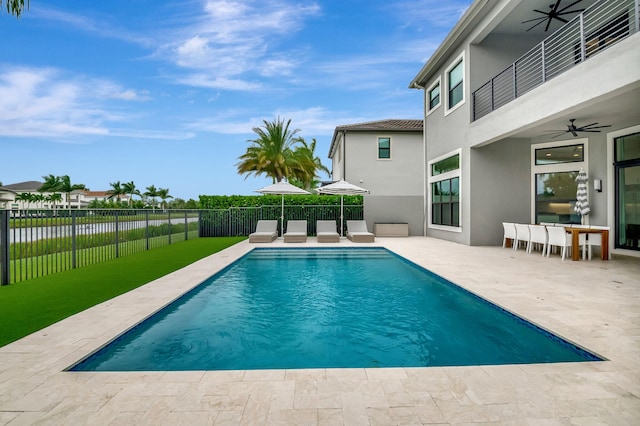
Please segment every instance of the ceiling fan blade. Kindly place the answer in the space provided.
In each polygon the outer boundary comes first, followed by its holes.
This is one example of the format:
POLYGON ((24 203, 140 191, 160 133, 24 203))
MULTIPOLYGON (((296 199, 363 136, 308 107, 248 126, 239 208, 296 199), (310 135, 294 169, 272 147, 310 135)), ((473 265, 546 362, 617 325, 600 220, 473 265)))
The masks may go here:
POLYGON ((593 123, 589 124, 578 127, 578 129, 583 129, 591 126, 599 124, 596 122, 593 123))
POLYGON ((561 2, 561 0, 557 0, 555 4, 552 9, 552 13, 558 12, 557 11, 561 2))
MULTIPOLYGON (((568 5, 557 11, 558 13, 562 12, 571 7, 581 2, 583 0, 578 0, 568 5)), ((582 10, 584 10, 583 8, 582 10)), ((569 13, 568 11, 567 13, 569 13)))
POLYGON ((562 132, 561 132, 557 134, 551 136, 551 138, 556 138, 564 135, 568 132, 564 131, 562 132))
POLYGON ((583 127, 584 130, 591 130, 595 129, 606 128, 611 127, 611 125, 603 125, 601 126, 595 126, 591 127, 587 126, 583 127))
POLYGON ((541 20, 541 21, 535 24, 528 29, 526 30, 529 31, 541 24, 545 22, 546 18, 545 20, 541 20))
POLYGON ((565 19, 558 16, 553 17, 558 20, 563 22, 564 23, 568 23, 569 21, 565 19))
POLYGON ((548 17, 550 13, 551 12, 546 12, 539 10, 535 9, 532 11, 540 13, 547 16, 548 17))
POLYGON ((547 24, 544 31, 547 32, 550 26, 552 19, 549 19, 547 22, 547 24))
POLYGON ((573 130, 573 129, 570 131, 574 137, 577 137, 578 135, 576 131, 577 130, 573 130))
POLYGON ((598 130, 578 130, 579 132, 584 133, 599 133, 602 131, 598 130))
POLYGON ((540 20, 544 20, 549 18, 545 16, 544 17, 540 17, 532 19, 525 21, 520 22, 522 23, 526 23, 535 21, 540 20))
POLYGON ((577 10, 562 12, 563 13, 558 13, 556 14, 557 16, 569 14, 578 13, 582 12, 586 9, 577 9, 577 10))

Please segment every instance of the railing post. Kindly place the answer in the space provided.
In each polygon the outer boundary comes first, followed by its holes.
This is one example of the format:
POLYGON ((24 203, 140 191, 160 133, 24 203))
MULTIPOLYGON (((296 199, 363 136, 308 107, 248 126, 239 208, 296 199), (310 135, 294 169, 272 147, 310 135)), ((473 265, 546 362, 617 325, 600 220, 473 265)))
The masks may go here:
POLYGON ((513 99, 515 100, 517 97, 517 79, 516 66, 517 62, 512 65, 512 69, 513 89, 513 99))
POLYGON ((10 243, 9 232, 9 220, 10 210, 1 210, 0 215, 0 285, 8 285, 10 281, 10 264, 9 247, 10 243))
POLYGON ((116 209, 115 212, 115 255, 117 259, 119 256, 119 210, 116 209))
POLYGON ((71 249, 72 253, 72 269, 75 269, 77 266, 77 260, 76 256, 77 252, 76 248, 77 248, 76 244, 77 232, 76 225, 77 227, 76 218, 76 211, 69 209, 69 211, 71 218, 71 229, 72 245, 71 249))
POLYGON ((491 111, 492 113, 495 109, 494 104, 495 106, 494 93, 494 82, 495 78, 492 78, 491 81, 491 111))
POLYGON ((541 43, 541 72, 542 82, 540 83, 544 83, 546 80, 546 71, 545 50, 545 43, 544 39, 541 43))
POLYGON ((579 20, 580 42, 580 48, 581 62, 584 62, 586 59, 586 43, 584 29, 584 14, 580 14, 579 16, 579 20))

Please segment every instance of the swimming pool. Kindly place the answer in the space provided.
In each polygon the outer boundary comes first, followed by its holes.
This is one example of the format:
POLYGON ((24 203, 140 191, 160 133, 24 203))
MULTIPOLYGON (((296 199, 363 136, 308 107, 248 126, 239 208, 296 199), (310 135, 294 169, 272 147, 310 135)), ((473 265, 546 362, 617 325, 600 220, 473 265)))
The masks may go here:
POLYGON ((69 369, 73 371, 128 371, 237 370, 258 369, 410 367, 593 361, 601 358, 510 313, 383 248, 257 248, 69 369))

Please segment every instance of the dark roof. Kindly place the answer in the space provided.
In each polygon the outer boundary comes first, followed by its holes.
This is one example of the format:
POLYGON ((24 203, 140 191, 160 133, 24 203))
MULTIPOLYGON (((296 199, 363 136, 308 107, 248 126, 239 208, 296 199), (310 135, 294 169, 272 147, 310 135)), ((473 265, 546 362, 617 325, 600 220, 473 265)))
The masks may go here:
POLYGON ((329 158, 332 158, 332 153, 336 144, 338 133, 343 132, 360 132, 377 131, 400 132, 423 132, 423 120, 417 119, 387 119, 382 120, 337 126, 335 129, 329 150, 329 158))
POLYGON ((34 181, 24 181, 26 182, 21 182, 13 184, 5 185, 3 187, 14 191, 38 191, 42 186, 44 182, 34 181))
POLYGON ((378 130, 401 131, 410 131, 421 132, 423 129, 423 120, 409 119, 388 119, 383 120, 360 123, 337 126, 336 131, 348 130, 349 131, 373 131, 378 130))

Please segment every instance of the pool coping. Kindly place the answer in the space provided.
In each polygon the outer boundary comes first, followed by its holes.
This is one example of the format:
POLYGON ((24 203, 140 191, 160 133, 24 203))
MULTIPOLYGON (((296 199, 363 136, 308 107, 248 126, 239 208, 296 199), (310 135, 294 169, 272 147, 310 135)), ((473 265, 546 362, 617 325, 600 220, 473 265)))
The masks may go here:
MULTIPOLYGON (((258 245, 243 242, 125 294, 70 317, 0 349, 0 424, 86 422, 101 423, 134 421, 141 424, 189 419, 206 424, 298 423, 303 424, 386 424, 404 421, 414 423, 479 421, 533 421, 578 418, 591 421, 620 420, 631 421, 640 417, 640 338, 640 285, 632 281, 640 269, 640 262, 629 260, 570 262, 493 247, 471 247, 423 237, 377 239, 375 243, 536 324, 610 360, 597 362, 495 366, 356 369, 276 370, 114 373, 67 372, 63 370, 200 283, 258 245)), ((341 240, 339 246, 373 246, 341 240)), ((300 247, 317 245, 311 238, 300 247)), ((276 240, 272 247, 290 246, 276 240)))

